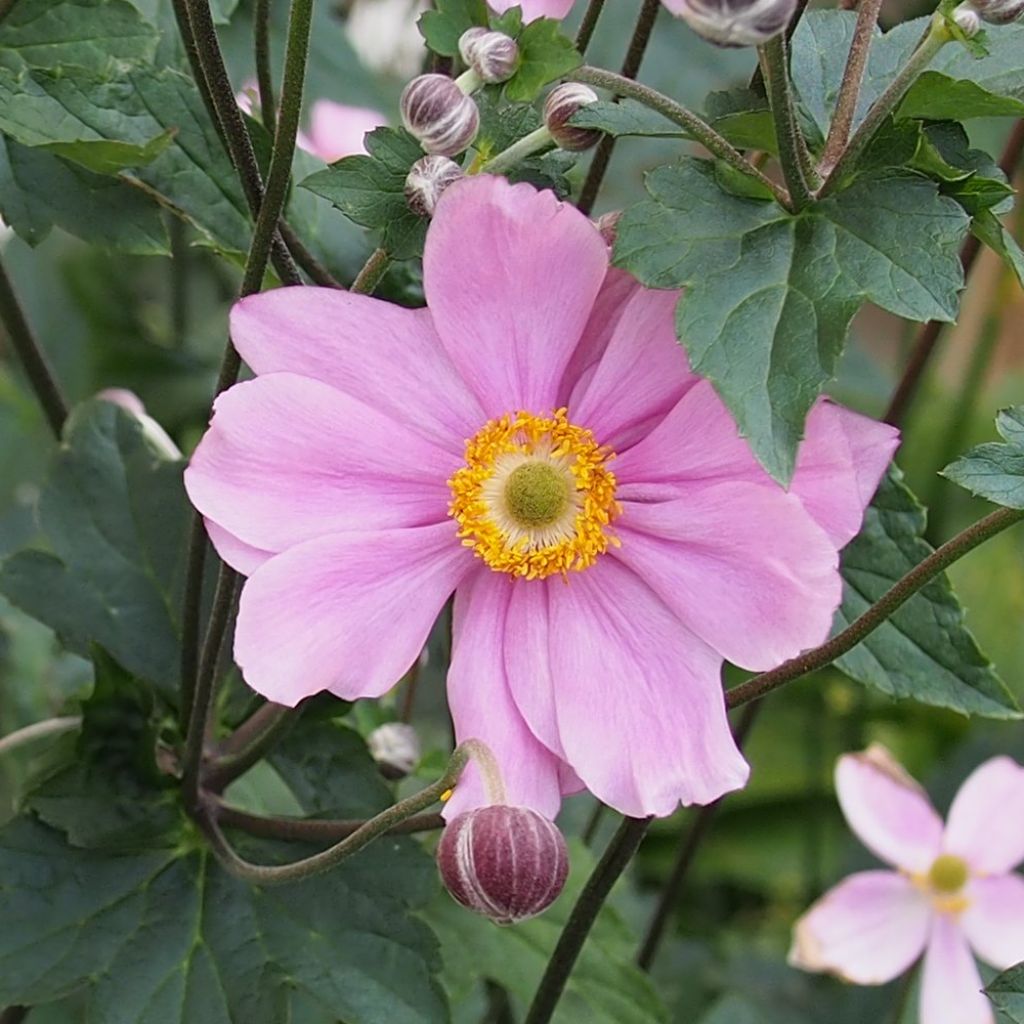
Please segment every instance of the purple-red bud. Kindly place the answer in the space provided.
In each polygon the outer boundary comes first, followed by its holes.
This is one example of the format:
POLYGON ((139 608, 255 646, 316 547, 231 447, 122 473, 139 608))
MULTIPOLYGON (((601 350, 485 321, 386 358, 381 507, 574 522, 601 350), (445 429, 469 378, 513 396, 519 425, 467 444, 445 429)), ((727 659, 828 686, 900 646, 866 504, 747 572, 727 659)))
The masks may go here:
POLYGON ((471 69, 486 83, 497 83, 504 82, 515 74, 519 64, 519 48, 515 40, 503 33, 479 27, 473 27, 464 32, 459 40, 459 52, 467 66, 471 69))
MULTIPOLYGON (((983 21, 995 25, 1004 25, 1019 20, 1024 14, 1024 0, 970 0, 970 5, 977 13, 983 21)), ((962 8, 958 8, 954 15, 954 19, 962 8)), ((957 19, 957 22, 963 31, 963 26, 957 19)))
POLYGON ((570 151, 583 151, 596 144, 600 139, 603 133, 595 129, 579 128, 572 125, 568 122, 578 111, 591 104, 598 102, 599 96, 589 87, 580 83, 567 82, 555 87, 547 96, 543 111, 544 123, 557 145, 562 149, 570 151))
POLYGON ((441 195, 453 183, 464 176, 460 166, 447 157, 438 155, 428 155, 420 159, 413 164, 406 179, 404 192, 408 205, 417 215, 427 217, 432 216, 441 195))
POLYGON ((563 835, 551 821, 529 808, 497 804, 469 811, 458 816, 444 828, 437 850, 437 859, 442 879, 450 894, 461 904, 502 924, 513 923, 539 914, 553 902, 563 889, 568 873, 568 853, 563 835))
POLYGON ((453 156, 464 151, 473 142, 479 128, 479 113, 475 102, 463 93, 453 80, 442 74, 425 74, 413 79, 404 89, 400 99, 401 118, 406 129, 417 138, 427 153, 453 156))

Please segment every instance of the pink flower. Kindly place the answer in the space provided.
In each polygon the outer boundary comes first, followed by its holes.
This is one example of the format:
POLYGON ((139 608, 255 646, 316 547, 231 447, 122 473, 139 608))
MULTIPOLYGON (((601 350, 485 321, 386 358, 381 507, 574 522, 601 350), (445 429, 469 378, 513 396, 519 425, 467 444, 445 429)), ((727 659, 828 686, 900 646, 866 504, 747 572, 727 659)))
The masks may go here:
MULTIPOLYGON (((562 794, 585 787, 624 813, 667 815, 681 802, 705 802, 745 784, 748 772, 728 729, 720 678, 723 657, 752 670, 766 669, 825 639, 841 594, 836 551, 851 539, 896 443, 896 432, 824 400, 814 408, 789 494, 764 475, 711 385, 692 374, 674 332, 675 292, 648 290, 609 265, 607 247, 588 218, 548 193, 485 175, 457 181, 441 198, 427 236, 423 267, 427 308, 412 310, 361 295, 310 287, 282 289, 244 299, 231 312, 231 337, 257 377, 224 393, 186 474, 187 488, 223 558, 248 576, 241 599, 234 651, 249 686, 285 705, 325 689, 348 699, 384 694, 416 659, 445 600, 456 592, 449 700, 459 738, 478 737, 494 751, 505 775, 509 801, 554 817, 562 794)), ((451 815, 485 802, 473 767, 447 806, 451 815)))
POLYGON ((1011 870, 1024 859, 1024 769, 1008 757, 997 757, 980 766, 963 784, 953 803, 945 827, 924 792, 883 747, 874 745, 862 754, 844 755, 836 765, 836 789, 847 823, 869 849, 898 870, 855 873, 826 894, 797 922, 790 962, 806 970, 832 972, 855 984, 884 984, 907 970, 924 951, 920 1024, 990 1024, 995 1019, 971 953, 1002 970, 1024 959, 1024 878, 1011 870))
POLYGON ((567 16, 574 4, 574 0, 488 0, 488 6, 497 13, 503 13, 513 7, 521 6, 524 24, 540 18, 551 18, 561 20, 567 16))

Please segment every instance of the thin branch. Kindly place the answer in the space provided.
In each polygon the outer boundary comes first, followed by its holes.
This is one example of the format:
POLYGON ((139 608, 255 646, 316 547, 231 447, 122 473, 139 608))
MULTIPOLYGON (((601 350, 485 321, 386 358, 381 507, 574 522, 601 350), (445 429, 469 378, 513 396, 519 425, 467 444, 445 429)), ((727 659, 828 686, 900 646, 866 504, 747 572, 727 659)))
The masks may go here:
MULTIPOLYGON (((217 803, 212 810, 222 824, 239 829, 257 837, 293 841, 316 842, 336 842, 351 836, 366 824, 366 819, 303 819, 284 817, 257 816, 223 803, 217 803)), ((395 825, 389 830, 389 834, 403 834, 442 829, 445 823, 442 815, 429 813, 412 816, 395 825)))
POLYGON ((581 55, 585 54, 595 31, 597 23, 605 4, 605 0, 590 0, 580 25, 575 41, 576 48, 581 55))
POLYGON ((57 735, 79 728, 82 720, 80 716, 63 716, 48 719, 34 723, 12 732, 0 738, 0 755, 5 754, 21 746, 49 736, 57 735))
POLYGON ((203 785, 212 792, 221 792, 232 782, 264 757, 296 724, 301 714, 301 706, 293 708, 267 702, 229 738, 233 747, 212 762, 204 774, 203 785))
POLYGON ((299 267, 307 274, 314 284, 325 287, 340 289, 344 287, 304 244, 290 225, 283 219, 279 221, 278 228, 283 242, 299 267))
POLYGON ((350 289, 352 292, 369 295, 373 292, 386 272, 391 263, 391 257, 384 248, 377 248, 371 254, 353 282, 350 289))
POLYGON ((276 118, 276 108, 271 67, 270 26, 270 18, 271 0, 256 0, 254 14, 254 59, 256 70, 261 119, 264 126, 271 135, 275 134, 276 118))
POLYGON ((812 199, 805 171, 810 159, 806 154, 806 145, 797 122, 794 103, 790 86, 787 42, 780 34, 758 48, 758 52, 774 121, 779 150, 779 161, 791 200, 791 206, 796 212, 808 205, 812 199))

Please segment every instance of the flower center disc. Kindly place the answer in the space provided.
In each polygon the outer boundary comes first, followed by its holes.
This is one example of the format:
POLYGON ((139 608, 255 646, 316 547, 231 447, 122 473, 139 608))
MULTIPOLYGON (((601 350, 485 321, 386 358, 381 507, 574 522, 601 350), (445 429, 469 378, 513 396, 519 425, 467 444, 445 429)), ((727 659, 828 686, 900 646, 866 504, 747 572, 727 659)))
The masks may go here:
POLYGON ((961 858, 947 854, 943 854, 936 858, 929 871, 928 881, 931 887, 935 892, 945 895, 950 895, 959 892, 967 882, 969 872, 966 864, 961 858))
POLYGON ((604 465, 615 454, 598 444, 591 431, 568 422, 564 408, 547 417, 521 412, 490 421, 467 442, 465 463, 448 482, 452 495, 449 512, 459 525, 459 538, 494 570, 531 579, 588 568, 616 540, 607 529, 620 510, 615 500, 616 477, 604 465))

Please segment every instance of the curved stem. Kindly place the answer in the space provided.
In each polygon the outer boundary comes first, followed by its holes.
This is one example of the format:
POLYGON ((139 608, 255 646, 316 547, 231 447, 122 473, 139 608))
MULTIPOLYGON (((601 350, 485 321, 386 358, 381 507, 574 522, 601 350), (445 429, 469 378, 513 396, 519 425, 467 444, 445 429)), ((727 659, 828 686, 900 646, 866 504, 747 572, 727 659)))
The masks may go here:
POLYGON ((554 142, 549 130, 545 125, 541 125, 481 165, 478 170, 491 174, 504 173, 524 159, 548 147, 554 142))
POLYGON ((281 237, 285 245, 297 264, 309 277, 316 285, 343 290, 343 286, 313 254, 300 239, 290 225, 282 219, 278 226, 281 237))
POLYGON ((68 407, 43 349, 38 344, 24 315, 4 266, 0 261, 0 318, 8 337, 51 428, 58 441, 68 413, 68 407))
POLYGON ((787 45, 784 36, 778 35, 759 47, 758 51, 776 131, 779 148, 779 160, 794 210, 798 211, 808 205, 812 199, 805 172, 805 166, 810 161, 806 153, 806 145, 798 125, 789 80, 788 57, 787 45))
POLYGON ((627 818, 623 821, 582 890, 563 930, 537 990, 524 1024, 547 1024, 551 1020, 573 968, 594 923, 611 889, 637 850, 651 822, 651 818, 627 818))
POLYGON ((590 0, 580 25, 575 41, 575 47, 581 55, 585 54, 595 31, 597 23, 605 4, 605 0, 590 0))
POLYGON ((350 289, 352 292, 371 295, 389 267, 392 259, 385 249, 379 247, 371 254, 353 282, 350 289))
POLYGON ((261 119, 265 128, 273 135, 276 129, 276 108, 271 67, 270 30, 270 18, 271 0, 256 0, 254 14, 254 59, 256 70, 261 119))
POLYGON ((222 748, 225 752, 210 765, 203 778, 203 785, 212 792, 222 792, 224 788, 264 757, 296 724, 301 713, 301 706, 293 708, 267 702, 229 738, 222 748))
POLYGON ((898 581, 874 604, 849 626, 823 645, 797 656, 774 669, 726 691, 726 705, 732 708, 759 698, 782 685, 828 665, 853 648, 885 621, 901 606, 946 568, 988 539, 1019 522, 1024 516, 1024 510, 1000 508, 964 530, 933 552, 898 581))
POLYGON ((34 723, 12 732, 0 738, 0 755, 5 754, 21 746, 49 736, 58 735, 78 728, 81 724, 81 716, 62 716, 48 719, 34 723))
MULTIPOLYGON (((306 819, 258 816, 219 802, 212 810, 219 822, 259 837, 294 841, 317 842, 329 841, 336 842, 352 835, 366 824, 366 819, 306 819)), ((444 827, 444 818, 438 814, 421 814, 411 816, 388 830, 391 834, 401 834, 440 829, 444 827)))
POLYGON ((697 115, 668 97, 648 87, 617 74, 590 66, 583 66, 568 75, 568 79, 603 88, 625 97, 633 99, 658 112, 684 129, 710 152, 731 165, 744 174, 753 178, 771 191, 781 205, 788 207, 790 203, 789 195, 760 171, 726 140, 697 115))

